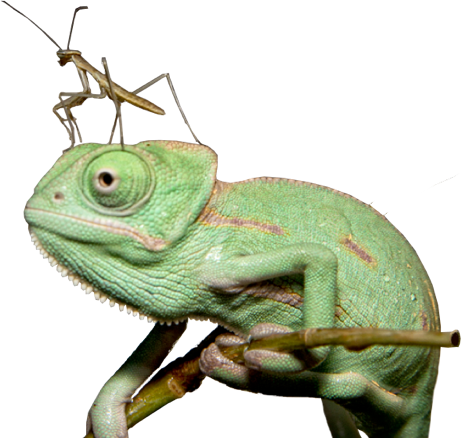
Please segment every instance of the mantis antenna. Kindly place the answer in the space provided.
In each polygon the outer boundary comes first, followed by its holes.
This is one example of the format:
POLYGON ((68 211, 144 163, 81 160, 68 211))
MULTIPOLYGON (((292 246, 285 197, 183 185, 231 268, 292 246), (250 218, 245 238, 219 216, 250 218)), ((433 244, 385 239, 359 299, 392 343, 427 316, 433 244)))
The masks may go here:
MULTIPOLYGON (((67 131, 72 147, 76 144, 75 133, 79 138, 79 142, 83 144, 83 139, 75 117, 72 113, 72 108, 80 106, 89 99, 104 99, 108 97, 112 100, 116 108, 116 115, 109 140, 110 144, 114 135, 116 123, 118 123, 121 131, 122 121, 121 108, 122 104, 127 103, 144 110, 162 116, 166 115, 165 111, 154 103, 138 95, 153 85, 165 78, 168 84, 174 100, 184 122, 196 143, 202 144, 192 129, 176 93, 169 73, 163 73, 135 90, 131 92, 111 80, 107 70, 103 64, 104 73, 102 73, 85 60, 79 50, 70 49, 70 43, 77 13, 81 9, 87 9, 87 6, 81 6, 74 11, 67 45, 67 49, 62 49, 58 43, 39 26, 23 13, 5 1, 0 1, 24 17, 45 35, 57 48, 58 63, 62 67, 71 62, 75 65, 83 89, 79 92, 62 92, 58 94, 59 101, 51 110, 67 131), (101 93, 93 93, 88 78, 89 73, 100 87, 101 93), (66 118, 62 117, 58 110, 64 110, 66 118)), ((103 57, 106 68, 108 63, 103 57)), ((123 133, 118 136, 123 139, 123 133)))
POLYGON ((74 15, 72 16, 71 27, 69 30, 69 37, 67 40, 67 50, 70 50, 71 46, 72 32, 74 32, 74 29, 75 19, 77 16, 77 12, 79 12, 81 8, 82 9, 88 9, 88 6, 80 6, 74 11, 74 15))

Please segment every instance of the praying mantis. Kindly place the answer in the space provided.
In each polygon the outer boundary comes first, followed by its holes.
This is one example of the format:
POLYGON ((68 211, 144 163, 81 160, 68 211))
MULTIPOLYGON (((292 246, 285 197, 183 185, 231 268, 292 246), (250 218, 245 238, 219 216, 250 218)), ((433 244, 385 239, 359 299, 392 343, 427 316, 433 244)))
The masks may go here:
POLYGON ((117 121, 119 122, 121 143, 123 146, 123 136, 122 119, 120 109, 120 103, 125 102, 147 111, 163 116, 166 112, 161 108, 148 100, 137 95, 165 77, 168 82, 172 94, 183 119, 197 143, 202 144, 196 136, 187 120, 176 93, 169 72, 160 75, 132 92, 128 91, 111 80, 106 58, 102 58, 105 74, 101 73, 81 56, 81 51, 69 49, 76 15, 79 10, 88 9, 87 5, 75 8, 66 49, 62 49, 50 36, 28 17, 5 1, 2 2, 27 19, 46 35, 59 49, 57 53, 60 66, 64 66, 71 61, 76 67, 83 88, 82 92, 63 92, 59 93, 60 102, 53 107, 53 112, 68 132, 72 148, 75 144, 75 127, 81 143, 82 138, 75 118, 70 109, 81 105, 89 98, 102 99, 107 96, 114 101, 116 109, 116 116, 109 141, 111 144, 117 121), (93 77, 100 87, 100 94, 92 93, 88 79, 87 72, 93 77), (62 117, 59 113, 60 108, 64 110, 66 118, 62 117), (69 128, 66 124, 68 121, 69 128))

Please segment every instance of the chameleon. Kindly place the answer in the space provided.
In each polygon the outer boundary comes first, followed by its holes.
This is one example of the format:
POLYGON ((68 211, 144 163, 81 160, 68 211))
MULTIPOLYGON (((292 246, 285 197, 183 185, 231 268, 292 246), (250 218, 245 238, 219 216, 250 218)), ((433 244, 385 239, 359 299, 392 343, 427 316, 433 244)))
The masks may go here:
POLYGON ((326 400, 328 410, 333 408, 352 430, 360 429, 370 437, 428 437, 433 392, 437 374, 439 349, 376 346, 358 353, 338 347, 321 347, 296 353, 279 353, 257 350, 245 353, 245 365, 236 364, 221 355, 220 347, 242 343, 250 336, 256 338, 308 328, 351 327, 440 330, 437 301, 429 278, 417 254, 405 238, 381 213, 351 196, 321 185, 280 178, 257 178, 229 184, 216 179, 217 156, 208 146, 171 141, 147 141, 132 145, 82 144, 63 154, 39 183, 24 210, 33 241, 51 264, 72 281, 101 299, 157 324, 133 354, 102 388, 89 412, 88 427, 97 438, 128 437, 123 409, 135 391, 160 364, 185 328, 186 319, 212 320, 229 330, 201 353, 200 367, 206 375, 233 388, 271 395, 317 397, 326 400))

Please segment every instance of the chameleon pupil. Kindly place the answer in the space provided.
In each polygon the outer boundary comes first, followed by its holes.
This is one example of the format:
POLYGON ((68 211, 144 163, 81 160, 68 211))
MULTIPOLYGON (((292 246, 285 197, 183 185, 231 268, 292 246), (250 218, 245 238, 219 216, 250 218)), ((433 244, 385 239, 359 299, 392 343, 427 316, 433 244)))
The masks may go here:
POLYGON ((107 187, 111 186, 114 180, 113 176, 109 173, 108 172, 104 172, 100 174, 99 181, 102 187, 107 187))

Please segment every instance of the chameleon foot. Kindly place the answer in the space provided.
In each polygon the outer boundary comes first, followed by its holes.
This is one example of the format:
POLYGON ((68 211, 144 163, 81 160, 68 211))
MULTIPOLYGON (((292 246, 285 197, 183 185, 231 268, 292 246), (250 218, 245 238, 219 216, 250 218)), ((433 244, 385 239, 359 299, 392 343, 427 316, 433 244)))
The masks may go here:
POLYGON ((93 404, 88 414, 87 421, 87 434, 92 431, 95 438, 128 438, 128 430, 126 420, 125 409, 126 403, 131 402, 131 399, 120 400, 120 401, 113 400, 113 403, 101 403, 97 398, 93 404))

